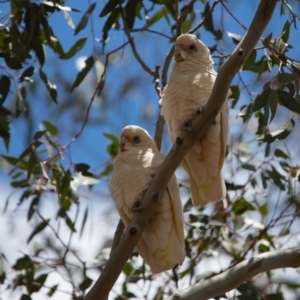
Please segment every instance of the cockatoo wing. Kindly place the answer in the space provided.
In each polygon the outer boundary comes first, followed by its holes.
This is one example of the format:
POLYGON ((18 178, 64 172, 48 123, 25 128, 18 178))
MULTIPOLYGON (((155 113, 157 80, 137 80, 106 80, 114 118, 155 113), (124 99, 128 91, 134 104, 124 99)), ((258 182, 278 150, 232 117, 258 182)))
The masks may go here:
MULTIPOLYGON (((137 246, 138 250, 141 255, 150 266, 152 271, 156 273, 172 268, 177 264, 181 265, 183 263, 185 255, 184 232, 182 213, 182 208, 179 193, 179 189, 176 178, 173 174, 169 182, 166 190, 148 225, 143 233, 140 241, 137 246)), ((159 163, 155 169, 162 163, 164 156, 160 153, 156 153, 153 162, 154 164, 159 163)))

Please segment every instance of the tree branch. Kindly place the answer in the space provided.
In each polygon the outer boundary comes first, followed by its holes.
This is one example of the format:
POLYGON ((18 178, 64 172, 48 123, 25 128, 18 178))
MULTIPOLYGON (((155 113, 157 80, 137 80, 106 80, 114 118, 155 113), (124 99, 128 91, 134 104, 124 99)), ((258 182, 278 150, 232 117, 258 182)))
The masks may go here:
POLYGON ((105 299, 113 286, 122 270, 124 265, 130 256, 148 223, 164 192, 168 182, 174 172, 186 154, 196 141, 205 133, 212 123, 227 98, 228 91, 232 80, 256 44, 270 20, 278 0, 261 0, 256 13, 248 31, 235 50, 221 68, 218 75, 210 97, 204 109, 204 113, 196 117, 189 131, 184 131, 173 146, 155 175, 142 201, 142 211, 134 214, 133 218, 126 230, 116 249, 112 254, 99 278, 86 296, 84 300, 100 300, 105 299))
POLYGON ((257 256, 244 261, 220 274, 196 284, 164 300, 204 300, 209 299, 229 291, 233 289, 249 279, 261 273, 280 268, 295 268, 300 266, 300 247, 288 249, 272 251, 257 255, 257 256))
POLYGON ((122 219, 120 219, 117 226, 114 237, 111 249, 110 256, 109 256, 110 258, 112 254, 114 250, 115 250, 119 243, 121 239, 125 229, 124 223, 123 223, 122 219))

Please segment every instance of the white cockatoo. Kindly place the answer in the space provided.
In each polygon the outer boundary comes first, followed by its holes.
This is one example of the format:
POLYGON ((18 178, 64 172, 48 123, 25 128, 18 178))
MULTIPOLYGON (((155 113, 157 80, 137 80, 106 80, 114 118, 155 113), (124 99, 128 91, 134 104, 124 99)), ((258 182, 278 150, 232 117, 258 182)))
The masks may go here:
MULTIPOLYGON (((139 206, 144 195, 159 166, 164 161, 164 156, 157 148, 154 141, 144 129, 137 126, 131 125, 125 127, 121 133, 119 152, 115 159, 113 166, 113 174, 109 186, 113 198, 125 227, 129 225, 135 211, 138 211, 139 206)), ((158 273, 170 269, 178 264, 181 265, 185 257, 185 249, 182 205, 180 200, 179 189, 175 175, 173 175, 168 184, 166 190, 149 223, 143 233, 137 245, 137 249, 140 255, 150 267, 153 273, 158 273)))
MULTIPOLYGON (((168 129, 173 143, 183 130, 183 125, 195 118, 197 111, 200 112, 208 101, 217 75, 213 68, 213 61, 209 50, 205 44, 198 40, 196 36, 189 34, 183 34, 176 39, 174 53, 174 62, 169 81, 162 93, 160 102, 161 106, 161 113, 164 117, 168 125, 168 129)), ((226 151, 228 126, 228 101, 225 101, 224 105, 205 135, 192 147, 183 160, 181 164, 189 176, 190 180, 191 196, 193 204, 197 206, 224 199, 226 196, 226 187, 221 172, 226 151)))

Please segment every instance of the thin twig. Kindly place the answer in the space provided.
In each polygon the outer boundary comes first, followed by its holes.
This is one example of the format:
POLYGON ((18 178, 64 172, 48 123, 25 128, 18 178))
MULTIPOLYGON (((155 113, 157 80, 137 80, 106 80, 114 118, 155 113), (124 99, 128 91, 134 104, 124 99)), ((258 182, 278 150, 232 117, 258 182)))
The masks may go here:
POLYGON ((177 299, 186 300, 204 300, 209 299, 227 292, 242 284, 244 282, 261 273, 281 268, 296 268, 300 266, 300 247, 282 250, 276 250, 257 255, 256 257, 244 261, 222 273, 200 282, 164 300, 173 300, 177 299))
POLYGON ((164 122, 164 118, 159 112, 159 115, 156 124, 156 128, 154 138, 154 140, 159 151, 160 149, 161 151, 162 138, 163 134, 163 130, 165 121, 164 122))
POLYGON ((172 39, 172 37, 165 34, 161 32, 160 32, 150 29, 143 27, 141 28, 136 28, 130 29, 130 32, 148 32, 156 34, 166 38, 170 40, 172 39))
POLYGON ((168 69, 174 53, 174 46, 173 44, 168 54, 167 55, 165 60, 164 63, 162 71, 162 77, 161 75, 162 81, 162 83, 163 89, 167 83, 167 79, 168 69))
POLYGON ((131 35, 130 36, 130 31, 127 26, 123 9, 121 2, 120 4, 120 9, 124 27, 124 31, 127 37, 129 43, 131 47, 133 53, 136 59, 139 63, 145 72, 149 73, 149 74, 155 78, 157 77, 157 73, 153 70, 147 66, 147 65, 142 59, 136 49, 135 44, 131 35))
POLYGON ((187 5, 186 5, 185 9, 183 11, 177 19, 176 25, 177 29, 177 35, 178 37, 181 33, 182 22, 184 21, 187 15, 193 8, 194 4, 196 1, 197 0, 193 0, 187 5))
POLYGON ((109 257, 111 257, 112 254, 114 250, 115 250, 119 243, 121 239, 124 232, 125 228, 123 221, 120 219, 117 226, 114 237, 109 257))
POLYGON ((177 36, 181 35, 181 21, 179 15, 179 1, 177 0, 175 0, 174 7, 175 5, 175 10, 176 26, 176 34, 177 36))
POLYGON ((231 12, 226 6, 223 2, 222 0, 221 2, 222 6, 223 6, 230 16, 245 30, 248 30, 248 28, 241 23, 231 12))
POLYGON ((95 96, 101 92, 103 85, 103 83, 109 59, 109 56, 114 53, 125 47, 128 43, 129 42, 125 42, 124 44, 106 54, 106 57, 104 66, 104 70, 92 96, 90 101, 86 112, 84 121, 81 128, 78 133, 74 136, 68 144, 59 148, 59 152, 54 155, 54 156, 50 157, 43 161, 43 164, 46 165, 52 161, 56 159, 58 159, 62 152, 69 148, 71 144, 77 140, 78 138, 83 132, 87 124, 88 123, 90 110, 92 106, 95 96))

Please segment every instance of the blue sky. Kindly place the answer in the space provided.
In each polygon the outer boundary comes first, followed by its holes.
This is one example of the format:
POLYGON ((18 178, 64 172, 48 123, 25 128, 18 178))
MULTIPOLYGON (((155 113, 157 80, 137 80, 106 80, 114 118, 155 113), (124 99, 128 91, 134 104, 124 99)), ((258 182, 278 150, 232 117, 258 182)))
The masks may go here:
MULTIPOLYGON (((151 76, 142 71, 141 66, 134 60, 129 44, 125 49, 114 54, 111 61, 107 72, 106 83, 102 96, 95 99, 90 114, 89 122, 82 134, 70 147, 70 152, 65 151, 62 163, 66 167, 73 163, 86 163, 90 165, 93 173, 97 174, 101 172, 110 158, 106 151, 106 145, 110 142, 103 136, 103 132, 110 132, 118 136, 122 128, 130 123, 145 127, 153 137, 158 110, 158 96, 154 89, 151 76), (123 82, 127 82, 127 90, 124 94, 123 82), (132 86, 132 81, 139 83, 132 86)), ((70 95, 65 92, 63 78, 67 78, 72 83, 75 79, 78 70, 76 66, 82 58, 90 56, 95 49, 103 64, 105 56, 101 55, 101 43, 93 41, 93 37, 100 39, 102 35, 101 30, 106 18, 98 18, 99 14, 106 0, 99 0, 93 13, 93 24, 89 23, 87 28, 74 37, 72 28, 66 24, 63 12, 53 14, 48 20, 66 52, 80 37, 88 37, 88 41, 83 49, 69 61, 62 61, 46 47, 47 61, 43 68, 53 83, 57 84, 58 96, 58 105, 45 98, 46 88, 35 73, 33 77, 36 81, 36 96, 29 95, 28 99, 32 104, 33 132, 40 130, 42 121, 48 119, 59 128, 59 139, 62 145, 68 144, 74 135, 80 130, 83 118, 86 113, 86 107, 89 102, 97 81, 95 71, 91 72, 84 82, 70 95), (64 110, 62 114, 58 114, 60 110, 64 110)), ((137 49, 147 65, 153 68, 157 65, 161 66, 172 44, 164 37, 149 33, 133 33, 134 38, 137 49)), ((28 129, 24 117, 20 115, 11 125, 11 140, 9 154, 18 156, 26 145, 28 129)), ((230 0, 226 5, 232 14, 244 25, 248 28, 258 1, 240 0, 230 0)), ((218 44, 218 49, 224 48, 226 53, 230 54, 234 46, 231 38, 226 35, 227 32, 243 35, 246 31, 224 10, 223 20, 225 40, 224 45, 218 44)), ((235 117, 243 103, 249 104, 250 98, 246 91, 242 90, 241 97, 235 109, 230 112, 229 138, 234 140, 245 128, 241 119, 235 117)), ((266 37, 272 31, 275 38, 279 37, 283 26, 288 17, 287 11, 281 18, 278 6, 272 20, 262 37, 266 37)), ((110 38, 105 49, 106 53, 115 49, 123 44, 126 40, 123 31, 112 30, 109 34, 110 38)), ((90 5, 90 1, 70 1, 65 4, 80 10, 80 13, 74 12, 69 13, 75 25, 79 22, 82 14, 90 5)), ((248 72, 243 72, 242 76, 252 93, 252 99, 262 90, 261 82, 256 82, 254 76, 248 72)), ((290 40, 294 47, 288 53, 293 59, 299 57, 298 33, 292 26, 290 40)), ((95 189, 100 195, 104 201, 109 201, 107 186, 108 179, 102 179, 95 189)), ((10 168, 6 168, 0 171, 0 190, 8 190, 10 180, 6 173, 10 168)), ((151 29, 170 35, 170 26, 164 18, 151 29)), ((213 35, 201 29, 197 32, 208 46, 213 46, 216 42, 213 35)), ((282 120, 286 118, 288 112, 283 110, 282 115, 272 123, 273 128, 278 129, 284 124, 282 120)), ((217 30, 221 22, 221 12, 219 4, 214 15, 214 25, 217 30)), ((250 124, 244 141, 255 140, 255 127, 250 124)), ((163 151, 167 152, 170 147, 170 141, 165 127, 163 151)), ((198 1, 196 5, 197 11, 196 22, 201 21, 201 14, 204 6, 198 1)), ((8 4, 0 4, 0 21, 8 12, 8 4)), ((93 205, 98 205, 99 194, 87 194, 90 200, 96 200, 93 205)), ((0 203, 0 212, 6 200, 7 192, 1 194, 0 203)), ((3 144, 0 139, 0 154, 7 154, 3 144)), ((273 73, 263 78, 262 82, 266 81, 276 74, 276 69, 273 73)), ((142 27, 145 21, 137 20, 137 27, 142 27)), ((5 103, 9 107, 13 102, 13 94, 9 102, 5 103)), ((214 60, 217 69, 218 59, 214 60)), ((150 7, 150 1, 144 1, 150 7)), ((114 226, 110 227, 113 235, 114 226)), ((298 151, 299 145, 293 150, 298 151)), ((86 195, 82 193, 84 200, 86 195)), ((262 55, 261 50, 258 57, 262 55)), ((234 82, 238 82, 237 77, 234 82)))

